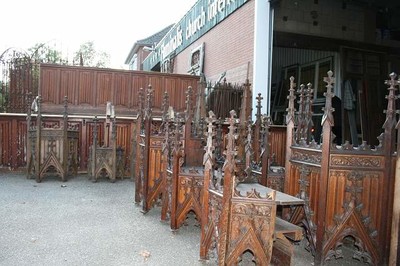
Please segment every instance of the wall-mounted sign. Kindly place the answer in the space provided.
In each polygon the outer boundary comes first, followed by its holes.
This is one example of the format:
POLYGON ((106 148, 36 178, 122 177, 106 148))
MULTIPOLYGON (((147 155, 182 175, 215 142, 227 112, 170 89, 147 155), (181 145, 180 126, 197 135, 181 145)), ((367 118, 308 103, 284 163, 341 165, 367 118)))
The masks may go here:
POLYGON ((190 10, 166 35, 157 45, 152 53, 144 60, 143 64, 144 70, 150 70, 160 62, 168 59, 171 54, 176 55, 211 29, 243 5, 248 0, 199 0, 190 10))

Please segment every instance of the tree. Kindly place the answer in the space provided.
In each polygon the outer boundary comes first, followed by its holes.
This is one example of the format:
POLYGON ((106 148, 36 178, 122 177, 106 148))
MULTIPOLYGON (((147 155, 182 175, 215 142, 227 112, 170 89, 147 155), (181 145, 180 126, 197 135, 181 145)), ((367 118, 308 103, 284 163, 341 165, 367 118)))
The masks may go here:
POLYGON ((109 66, 110 62, 110 56, 106 52, 100 51, 96 51, 93 41, 88 41, 88 42, 81 44, 79 50, 74 54, 73 63, 75 65, 87 66, 92 67, 105 67, 109 66))
POLYGON ((37 62, 48 63, 63 64, 67 64, 68 60, 67 59, 62 57, 62 52, 53 48, 48 44, 44 43, 37 43, 32 47, 28 49, 29 55, 30 53, 31 58, 37 62))

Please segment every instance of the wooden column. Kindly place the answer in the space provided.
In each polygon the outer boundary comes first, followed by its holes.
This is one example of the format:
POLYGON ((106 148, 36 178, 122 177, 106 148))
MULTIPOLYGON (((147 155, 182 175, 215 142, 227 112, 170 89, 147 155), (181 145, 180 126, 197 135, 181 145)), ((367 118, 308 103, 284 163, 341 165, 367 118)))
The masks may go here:
POLYGON ((148 206, 149 203, 147 201, 148 195, 149 163, 150 142, 151 128, 152 110, 153 90, 150 84, 147 90, 146 102, 146 106, 144 112, 144 129, 145 133, 144 144, 145 149, 144 150, 144 154, 142 163, 143 165, 143 171, 142 190, 142 212, 147 213, 149 209, 148 206))
POLYGON ((36 182, 40 182, 40 174, 41 168, 40 170, 41 160, 41 135, 42 123, 41 118, 42 120, 41 109, 41 97, 40 94, 37 98, 38 114, 37 112, 36 129, 37 127, 36 134, 36 155, 35 162, 36 182))
MULTIPOLYGON (((385 130, 385 141, 384 145, 389 145, 389 147, 385 146, 386 158, 386 168, 388 172, 388 177, 394 176, 394 180, 388 180, 387 188, 388 193, 394 181, 393 214, 391 221, 391 234, 390 231, 390 224, 388 227, 387 239, 390 239, 390 246, 389 265, 396 265, 400 258, 400 252, 398 248, 399 243, 400 211, 400 145, 397 143, 397 153, 395 173, 392 175, 390 172, 392 168, 390 167, 392 150, 392 145, 394 147, 394 136, 393 132, 396 121, 395 104, 396 97, 395 92, 400 83, 399 79, 395 80, 397 76, 394 72, 390 74, 390 80, 385 81, 385 84, 389 85, 389 95, 387 96, 388 102, 388 107, 386 113, 386 120, 383 127, 385 130)), ((400 120, 396 126, 398 136, 397 140, 399 143, 400 137, 400 120)), ((388 198, 389 202, 392 199, 388 198)))
POLYGON ((237 155, 235 140, 237 136, 236 131, 236 113, 233 109, 230 113, 230 118, 228 119, 229 125, 229 131, 227 137, 227 144, 225 152, 226 159, 222 169, 224 173, 223 195, 221 215, 219 220, 220 234, 218 241, 219 242, 218 249, 218 261, 219 265, 225 265, 226 256, 230 255, 225 253, 228 249, 229 240, 229 226, 228 219, 231 207, 231 200, 233 193, 233 189, 235 184, 234 177, 235 179, 236 161, 236 153, 237 155))
POLYGON ((67 137, 68 131, 68 99, 66 95, 64 98, 64 107, 63 122, 63 126, 62 147, 63 145, 62 151, 63 155, 62 156, 62 166, 63 170, 62 177, 62 181, 66 181, 66 180, 68 173, 68 158, 69 150, 68 135, 67 137))
POLYGON ((181 128, 181 124, 179 116, 176 116, 175 125, 174 136, 172 146, 172 155, 173 159, 172 166, 172 186, 171 207, 171 229, 174 230, 178 229, 177 223, 177 219, 172 219, 172 217, 176 217, 177 206, 178 202, 178 189, 174 189, 178 187, 179 177, 180 161, 179 163, 181 157, 184 156, 182 148, 181 135, 182 133, 181 128))
POLYGON ((142 192, 141 176, 140 172, 142 168, 141 163, 142 165, 142 154, 141 141, 142 127, 144 112, 144 92, 143 88, 140 88, 138 95, 139 100, 138 113, 136 124, 136 148, 135 146, 136 151, 135 164, 136 164, 135 171, 136 172, 132 173, 134 175, 133 179, 135 180, 135 204, 139 204, 141 200, 141 190, 142 192))
MULTIPOLYGON (((205 154, 203 159, 204 171, 204 178, 203 189, 202 206, 203 206, 202 213, 202 217, 200 247, 200 259, 203 260, 207 259, 207 255, 209 247, 208 243, 210 243, 207 238, 210 237, 205 233, 207 233, 206 226, 208 226, 209 220, 209 188, 214 169, 212 168, 215 164, 215 153, 214 155, 215 148, 215 144, 213 138, 215 134, 214 130, 215 126, 213 124, 216 120, 213 112, 209 110, 209 116, 206 121, 207 125, 206 141, 205 154)), ((213 229, 208 228, 209 231, 213 229)))
POLYGON ((290 164, 291 152, 291 147, 293 143, 295 123, 295 109, 294 104, 296 97, 294 93, 295 91, 296 83, 294 83, 294 76, 290 77, 290 82, 289 95, 287 96, 289 101, 287 110, 286 121, 286 131, 287 129, 286 138, 286 148, 285 171, 285 181, 286 179, 284 190, 286 192, 290 191, 290 185, 293 185, 289 183, 290 178, 290 171, 291 171, 290 167, 291 163, 290 164))
POLYGON ((329 178, 329 163, 330 159, 331 137, 331 129, 334 124, 334 121, 332 113, 333 110, 332 105, 332 99, 333 95, 332 90, 334 82, 335 82, 332 71, 328 71, 328 77, 323 78, 326 83, 327 91, 325 94, 326 100, 324 109, 324 114, 322 120, 322 136, 323 138, 322 147, 321 170, 319 183, 318 208, 317 222, 316 239, 316 252, 314 260, 315 265, 323 265, 324 260, 324 256, 323 252, 324 248, 324 236, 326 229, 325 225, 326 215, 327 190, 329 178))

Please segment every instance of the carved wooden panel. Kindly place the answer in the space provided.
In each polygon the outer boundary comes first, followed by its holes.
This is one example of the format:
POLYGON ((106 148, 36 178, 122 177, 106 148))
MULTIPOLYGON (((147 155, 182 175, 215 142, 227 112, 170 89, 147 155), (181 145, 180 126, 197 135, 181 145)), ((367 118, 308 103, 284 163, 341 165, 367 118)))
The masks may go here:
MULTIPOLYGON (((48 127, 39 128, 35 126, 30 127, 29 131, 30 143, 29 141, 30 151, 30 155, 28 159, 28 177, 34 177, 37 182, 41 182, 44 177, 53 175, 60 176, 62 181, 66 181, 68 176, 75 174, 77 174, 78 162, 77 153, 78 155, 78 131, 74 128, 67 128, 69 129, 60 128, 57 124, 53 124, 48 127)), ((67 127, 69 125, 63 125, 67 127)))
POLYGON ((247 198, 233 198, 232 201, 230 222, 229 231, 229 242, 227 246, 227 257, 226 261, 227 265, 235 264, 241 257, 243 253, 250 249, 253 252, 256 265, 268 265, 271 260, 273 241, 274 226, 276 214, 276 206, 273 200, 269 202, 266 200, 255 200, 253 201, 247 198))
POLYGON ((149 159, 148 180, 147 179, 148 185, 147 204, 146 209, 151 209, 155 202, 157 202, 160 198, 162 190, 161 183, 162 185, 162 171, 163 167, 162 162, 162 138, 154 136, 150 138, 149 159))
POLYGON ((58 90, 53 89, 59 86, 58 82, 60 78, 60 73, 61 72, 48 69, 41 69, 40 78, 40 85, 39 94, 41 95, 43 104, 44 103, 57 104, 59 104, 58 99, 58 90))
POLYGON ((167 188, 167 190, 171 190, 172 192, 177 194, 176 202, 171 202, 171 207, 174 211, 170 218, 171 220, 171 229, 175 230, 179 228, 185 221, 189 212, 193 211, 195 213, 197 221, 201 224, 201 220, 202 200, 203 189, 204 173, 202 168, 181 167, 179 172, 178 177, 177 187, 167 188))
POLYGON ((171 104, 176 111, 184 112, 185 106, 185 91, 189 85, 196 89, 199 80, 199 76, 172 74, 153 72, 133 71, 106 69, 41 64, 40 71, 40 83, 39 94, 41 94, 43 99, 43 110, 54 113, 59 113, 63 106, 59 106, 62 102, 62 98, 67 95, 70 103, 69 114, 103 114, 105 104, 108 100, 115 105, 117 114, 131 115, 137 112, 138 106, 138 92, 140 88, 145 88, 150 84, 154 89, 154 109, 160 113, 163 94, 166 90, 171 98, 171 104), (93 108, 88 109, 89 106, 93 108))
POLYGON ((306 230, 306 236, 309 241, 311 250, 315 257, 314 264, 323 265, 326 259, 339 258, 343 256, 342 249, 344 238, 349 237, 354 240, 354 247, 352 256, 357 259, 375 265, 386 265, 388 257, 390 231, 389 222, 392 208, 394 175, 394 133, 397 122, 394 114, 395 102, 397 98, 394 93, 398 84, 394 75, 385 83, 389 86, 388 105, 386 112, 386 120, 383 126, 384 131, 378 138, 379 144, 373 147, 364 142, 354 148, 348 141, 341 146, 333 145, 332 128, 333 124, 332 105, 332 85, 334 81, 331 71, 324 80, 327 84, 326 100, 322 120, 322 143, 317 143, 305 137, 311 132, 301 132, 303 137, 293 136, 292 132, 295 128, 294 109, 294 84, 292 79, 290 91, 289 104, 287 119, 288 123, 287 130, 288 142, 286 168, 285 192, 296 195, 305 200, 305 205, 301 213, 296 212, 286 217, 297 223, 303 223, 306 230))
POLYGON ((19 167, 26 166, 27 154, 27 128, 26 117, 17 116, 17 117, 8 116, 6 117, 0 118, 0 165, 10 167, 13 169, 15 169, 19 167))
POLYGON ((275 157, 275 163, 279 166, 284 166, 285 164, 285 160, 286 152, 284 148, 281 147, 286 147, 286 127, 280 126, 271 126, 269 130, 270 130, 269 142, 270 144, 270 154, 275 157))
MULTIPOLYGON (((91 105, 95 106, 95 100, 97 96, 97 90, 94 90, 93 85, 97 86, 96 81, 96 73, 92 71, 86 70, 84 70, 77 73, 78 77, 79 90, 78 87, 75 88, 76 92, 75 94, 76 98, 74 99, 70 99, 70 100, 73 104, 75 101, 77 105, 91 105)), ((47 70, 50 71, 52 70, 47 70)))
POLYGON ((95 100, 95 106, 103 107, 105 108, 107 101, 114 102, 113 95, 113 89, 114 89, 113 85, 113 80, 114 78, 112 73, 106 72, 98 72, 96 76, 97 92, 97 96, 95 100))
POLYGON ((124 72, 122 73, 114 73, 112 77, 112 83, 113 81, 112 88, 113 88, 112 103, 117 107, 128 108, 132 108, 133 104, 128 100, 126 99, 131 99, 132 97, 132 85, 129 73, 124 72))

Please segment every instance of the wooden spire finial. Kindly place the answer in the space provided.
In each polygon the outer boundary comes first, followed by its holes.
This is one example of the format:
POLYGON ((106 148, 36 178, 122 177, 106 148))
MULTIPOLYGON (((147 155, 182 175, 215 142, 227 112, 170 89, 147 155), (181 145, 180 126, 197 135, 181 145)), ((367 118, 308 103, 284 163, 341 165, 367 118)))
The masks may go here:
POLYGON ((383 125, 383 128, 386 129, 390 130, 394 127, 396 122, 395 111, 396 107, 395 102, 397 98, 394 92, 398 89, 396 87, 400 85, 400 81, 398 79, 396 80, 397 75, 394 73, 389 74, 390 80, 386 80, 384 83, 390 87, 388 88, 389 94, 385 97, 388 101, 387 110, 385 111, 386 115, 386 119, 383 125))
POLYGON ((285 110, 287 111, 286 120, 286 124, 288 124, 291 120, 294 124, 295 110, 294 103, 296 98, 295 93, 294 95, 296 84, 295 82, 294 84, 294 78, 292 75, 290 78, 290 83, 289 94, 287 97, 288 101, 289 99, 288 108, 285 110))
POLYGON ((146 119, 150 119, 150 118, 152 114, 153 95, 154 90, 151 85, 149 85, 147 91, 146 97, 145 110, 144 115, 146 119))
POLYGON ((237 139, 236 128, 237 130, 236 123, 236 111, 232 110, 230 112, 230 118, 228 118, 229 126, 229 131, 227 137, 227 142, 226 149, 224 153, 226 157, 225 162, 223 166, 223 171, 228 170, 229 172, 233 172, 236 168, 236 164, 235 160, 237 152, 236 149, 235 140, 237 139))
POLYGON ((327 72, 328 76, 329 77, 324 77, 324 82, 328 84, 326 85, 327 91, 323 94, 326 98, 325 106, 322 110, 324 111, 324 113, 321 124, 322 125, 327 122, 329 122, 330 126, 334 126, 334 121, 332 113, 333 112, 332 103, 333 94, 332 89, 335 82, 335 78, 333 77, 333 73, 331 70, 327 72))
POLYGON ((209 111, 209 116, 206 120, 207 124, 206 141, 205 152, 203 159, 203 165, 209 164, 209 169, 211 169, 211 167, 214 163, 214 152, 215 148, 214 145, 213 138, 215 134, 214 130, 215 126, 212 124, 216 121, 215 114, 211 111, 209 111))
POLYGON ((185 104, 186 102, 185 118, 186 122, 187 120, 192 118, 193 108, 193 100, 192 102, 193 96, 193 91, 191 86, 189 86, 186 91, 186 99, 185 104))

